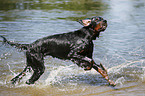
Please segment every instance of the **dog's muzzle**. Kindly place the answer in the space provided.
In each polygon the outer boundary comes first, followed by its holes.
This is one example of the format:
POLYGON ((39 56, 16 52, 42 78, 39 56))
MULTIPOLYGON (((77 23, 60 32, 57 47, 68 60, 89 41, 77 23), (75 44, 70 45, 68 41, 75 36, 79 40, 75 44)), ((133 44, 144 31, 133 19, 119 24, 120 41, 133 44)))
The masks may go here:
POLYGON ((101 31, 104 31, 107 27, 107 20, 103 20, 101 26, 102 24, 101 29, 101 31))

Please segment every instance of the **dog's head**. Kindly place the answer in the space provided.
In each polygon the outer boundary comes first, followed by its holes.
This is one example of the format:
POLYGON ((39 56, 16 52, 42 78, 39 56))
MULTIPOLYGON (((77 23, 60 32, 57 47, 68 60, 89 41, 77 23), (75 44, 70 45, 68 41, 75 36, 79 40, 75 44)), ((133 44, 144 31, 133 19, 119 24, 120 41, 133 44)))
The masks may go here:
POLYGON ((93 38, 95 39, 95 37, 99 37, 100 32, 105 30, 107 27, 107 20, 105 20, 101 17, 95 16, 95 17, 83 19, 84 20, 79 20, 79 23, 85 27, 88 27, 94 30, 93 38))
POLYGON ((95 16, 97 17, 87 18, 83 20, 79 20, 79 23, 86 27, 88 27, 88 26, 95 30, 95 31, 99 32, 104 31, 107 27, 107 20, 105 20, 101 17, 95 16))

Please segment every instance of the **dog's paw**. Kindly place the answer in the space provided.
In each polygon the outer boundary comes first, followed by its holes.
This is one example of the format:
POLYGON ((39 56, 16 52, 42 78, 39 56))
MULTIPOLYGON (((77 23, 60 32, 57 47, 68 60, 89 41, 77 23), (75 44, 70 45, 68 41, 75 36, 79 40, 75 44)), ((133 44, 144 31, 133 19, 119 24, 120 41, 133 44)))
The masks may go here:
POLYGON ((11 80, 11 84, 16 84, 16 82, 18 79, 19 78, 14 78, 11 80))
POLYGON ((109 82, 109 85, 115 87, 117 85, 111 80, 107 81, 109 82))
POLYGON ((25 84, 31 85, 29 84, 33 84, 35 83, 29 80, 25 82, 27 83, 25 84))

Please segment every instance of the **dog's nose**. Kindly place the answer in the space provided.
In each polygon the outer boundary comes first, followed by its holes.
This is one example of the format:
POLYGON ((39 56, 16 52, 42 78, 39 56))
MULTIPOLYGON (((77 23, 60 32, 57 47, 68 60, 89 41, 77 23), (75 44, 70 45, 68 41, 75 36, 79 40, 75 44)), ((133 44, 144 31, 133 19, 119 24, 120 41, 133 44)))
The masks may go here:
POLYGON ((104 23, 107 23, 107 20, 103 20, 104 23))

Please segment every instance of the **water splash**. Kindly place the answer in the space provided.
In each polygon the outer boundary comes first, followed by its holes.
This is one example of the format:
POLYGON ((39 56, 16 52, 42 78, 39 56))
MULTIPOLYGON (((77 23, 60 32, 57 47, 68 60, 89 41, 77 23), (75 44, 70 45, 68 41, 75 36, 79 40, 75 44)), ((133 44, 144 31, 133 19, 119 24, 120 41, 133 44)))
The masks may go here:
POLYGON ((13 72, 10 67, 9 63, 7 63, 7 65, 9 69, 10 72, 15 76, 16 76, 16 73, 13 72))
POLYGON ((137 47, 131 51, 127 52, 125 52, 125 56, 123 53, 123 55, 119 54, 114 54, 110 56, 111 55, 105 55, 102 62, 109 67, 107 71, 108 71, 108 72, 112 79, 113 78, 116 83, 117 84, 122 85, 126 82, 145 82, 145 58, 144 60, 145 54, 144 45, 142 45, 137 47), (127 53, 129 54, 126 54, 127 53))
POLYGON ((143 67, 143 74, 141 76, 141 80, 144 84, 145 82, 145 67, 143 67))
MULTIPOLYGON (((32 86, 44 87, 49 86, 60 86, 64 88, 67 86, 68 86, 71 88, 72 85, 72 89, 80 84, 80 83, 83 84, 98 85, 98 86, 103 84, 104 86, 106 83, 106 81, 103 81, 103 79, 100 74, 98 76, 98 73, 94 70, 89 71, 87 72, 80 68, 73 64, 69 65, 63 64, 57 64, 50 67, 55 67, 50 72, 48 76, 48 73, 46 77, 46 75, 45 79, 40 79, 33 85, 32 86), (59 65, 61 66, 58 66, 59 65), (74 67, 75 66, 75 69, 74 67), (77 67, 77 70, 76 68, 77 67), (97 83, 99 84, 96 84, 97 83)), ((122 85, 127 81, 138 81, 145 82, 145 61, 144 59, 140 59, 132 60, 134 59, 129 60, 121 55, 117 54, 115 54, 110 56, 105 55, 103 59, 103 64, 109 66, 108 71, 109 77, 114 80, 116 84, 122 85), (112 64, 114 63, 115 65, 112 64), (133 68, 135 69, 132 69, 133 68)), ((14 86, 10 84, 9 79, 10 81, 9 77, 13 77, 17 75, 11 68, 10 63, 7 63, 8 68, 12 75, 7 78, 6 79, 4 82, 0 81, 1 86, 2 85, 5 85, 9 87, 13 87, 14 86)), ((17 83, 14 87, 24 87, 29 86, 24 83, 31 77, 32 73, 27 73, 27 74, 21 81, 17 83)), ((140 53, 138 52, 144 53, 140 50, 142 50, 142 46, 135 48, 133 51, 129 52, 132 55, 130 56, 135 56, 132 54, 140 53)), ((5 54, 3 57, 5 58, 11 54, 5 54)), ((61 63, 65 63, 67 62, 63 62, 61 63)), ((143 56, 142 53, 141 56, 143 56)), ((18 61, 21 62, 23 61, 18 61)), ((13 64, 15 63, 14 61, 13 64)), ((49 63, 51 63, 50 61, 49 63)), ((54 63, 53 61, 52 63, 54 63)), ((58 61, 57 63, 59 63, 58 61)), ((47 66, 49 67, 51 66, 47 66)))
POLYGON ((120 84, 122 86, 125 81, 126 81, 124 77, 123 76, 119 78, 115 81, 115 84, 120 84))
MULTIPOLYGON (((72 69, 70 68, 74 65, 70 65, 68 66, 61 66, 56 69, 57 70, 52 70, 49 75, 47 79, 45 80, 45 84, 46 86, 50 84, 54 84, 52 83, 57 82, 58 77, 56 80, 56 78, 59 74, 60 73, 65 72, 63 71, 67 72, 67 70, 71 71, 72 69)), ((67 74, 68 73, 64 73, 63 75, 67 74)))
POLYGON ((131 64, 133 68, 134 65, 135 66, 134 64, 137 63, 141 63, 145 61, 145 60, 141 60, 139 61, 128 61, 117 66, 112 67, 108 69, 108 72, 119 72, 121 69, 126 68, 129 66, 132 67, 130 66, 131 64))

